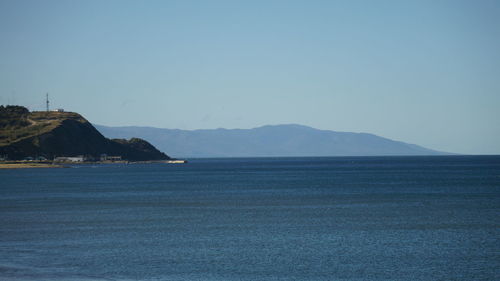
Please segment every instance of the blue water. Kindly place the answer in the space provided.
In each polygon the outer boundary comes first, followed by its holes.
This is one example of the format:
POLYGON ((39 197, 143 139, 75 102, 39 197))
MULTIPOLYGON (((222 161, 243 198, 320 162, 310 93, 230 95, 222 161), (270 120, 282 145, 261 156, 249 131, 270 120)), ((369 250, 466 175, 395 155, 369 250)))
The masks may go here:
POLYGON ((446 156, 442 157, 349 157, 327 158, 219 159, 193 160, 184 165, 148 164, 118 165, 83 165, 65 169, 40 169, 0 170, 0 280, 500 280, 500 156, 446 156))

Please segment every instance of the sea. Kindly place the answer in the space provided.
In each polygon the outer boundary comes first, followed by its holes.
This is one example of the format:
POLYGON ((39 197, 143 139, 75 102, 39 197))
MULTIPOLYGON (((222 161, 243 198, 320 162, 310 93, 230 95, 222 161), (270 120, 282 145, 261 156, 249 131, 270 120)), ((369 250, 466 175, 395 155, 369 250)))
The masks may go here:
POLYGON ((190 159, 187 164, 83 164, 60 169, 52 168, 0 170, 0 280, 127 280, 260 280, 500 280, 500 156, 420 156, 412 157, 245 158, 207 159, 190 159))

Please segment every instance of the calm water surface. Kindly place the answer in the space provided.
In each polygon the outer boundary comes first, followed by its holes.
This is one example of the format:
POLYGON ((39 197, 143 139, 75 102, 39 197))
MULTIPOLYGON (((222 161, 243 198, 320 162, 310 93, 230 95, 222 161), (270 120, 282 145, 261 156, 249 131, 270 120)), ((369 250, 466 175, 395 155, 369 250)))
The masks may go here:
POLYGON ((118 165, 84 165, 66 169, 40 169, 0 170, 0 280, 333 280, 500 280, 500 156, 448 156, 443 157, 377 157, 214 159, 193 160, 185 165, 150 164, 118 165))

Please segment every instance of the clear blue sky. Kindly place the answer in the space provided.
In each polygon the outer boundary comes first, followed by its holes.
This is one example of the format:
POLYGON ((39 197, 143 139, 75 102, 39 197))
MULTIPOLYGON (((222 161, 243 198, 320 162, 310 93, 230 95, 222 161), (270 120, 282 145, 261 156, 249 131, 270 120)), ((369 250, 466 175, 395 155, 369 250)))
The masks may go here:
POLYGON ((421 0, 409 1, 271 1, 123 1, 49 1, 0 0, 0 104, 22 104, 36 111, 44 108, 45 93, 49 92, 53 106, 81 113, 92 123, 115 126, 132 125, 187 129, 210 128, 250 128, 268 124, 297 123, 322 129, 371 133, 444 151, 477 154, 500 154, 500 1, 421 0))

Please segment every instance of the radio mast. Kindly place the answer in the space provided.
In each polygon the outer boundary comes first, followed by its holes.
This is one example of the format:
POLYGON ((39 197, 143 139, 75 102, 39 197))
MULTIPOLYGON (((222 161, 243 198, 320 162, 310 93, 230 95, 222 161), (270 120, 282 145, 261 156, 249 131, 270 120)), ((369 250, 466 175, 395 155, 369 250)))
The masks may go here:
POLYGON ((46 93, 46 111, 49 112, 49 102, 48 93, 46 93))

